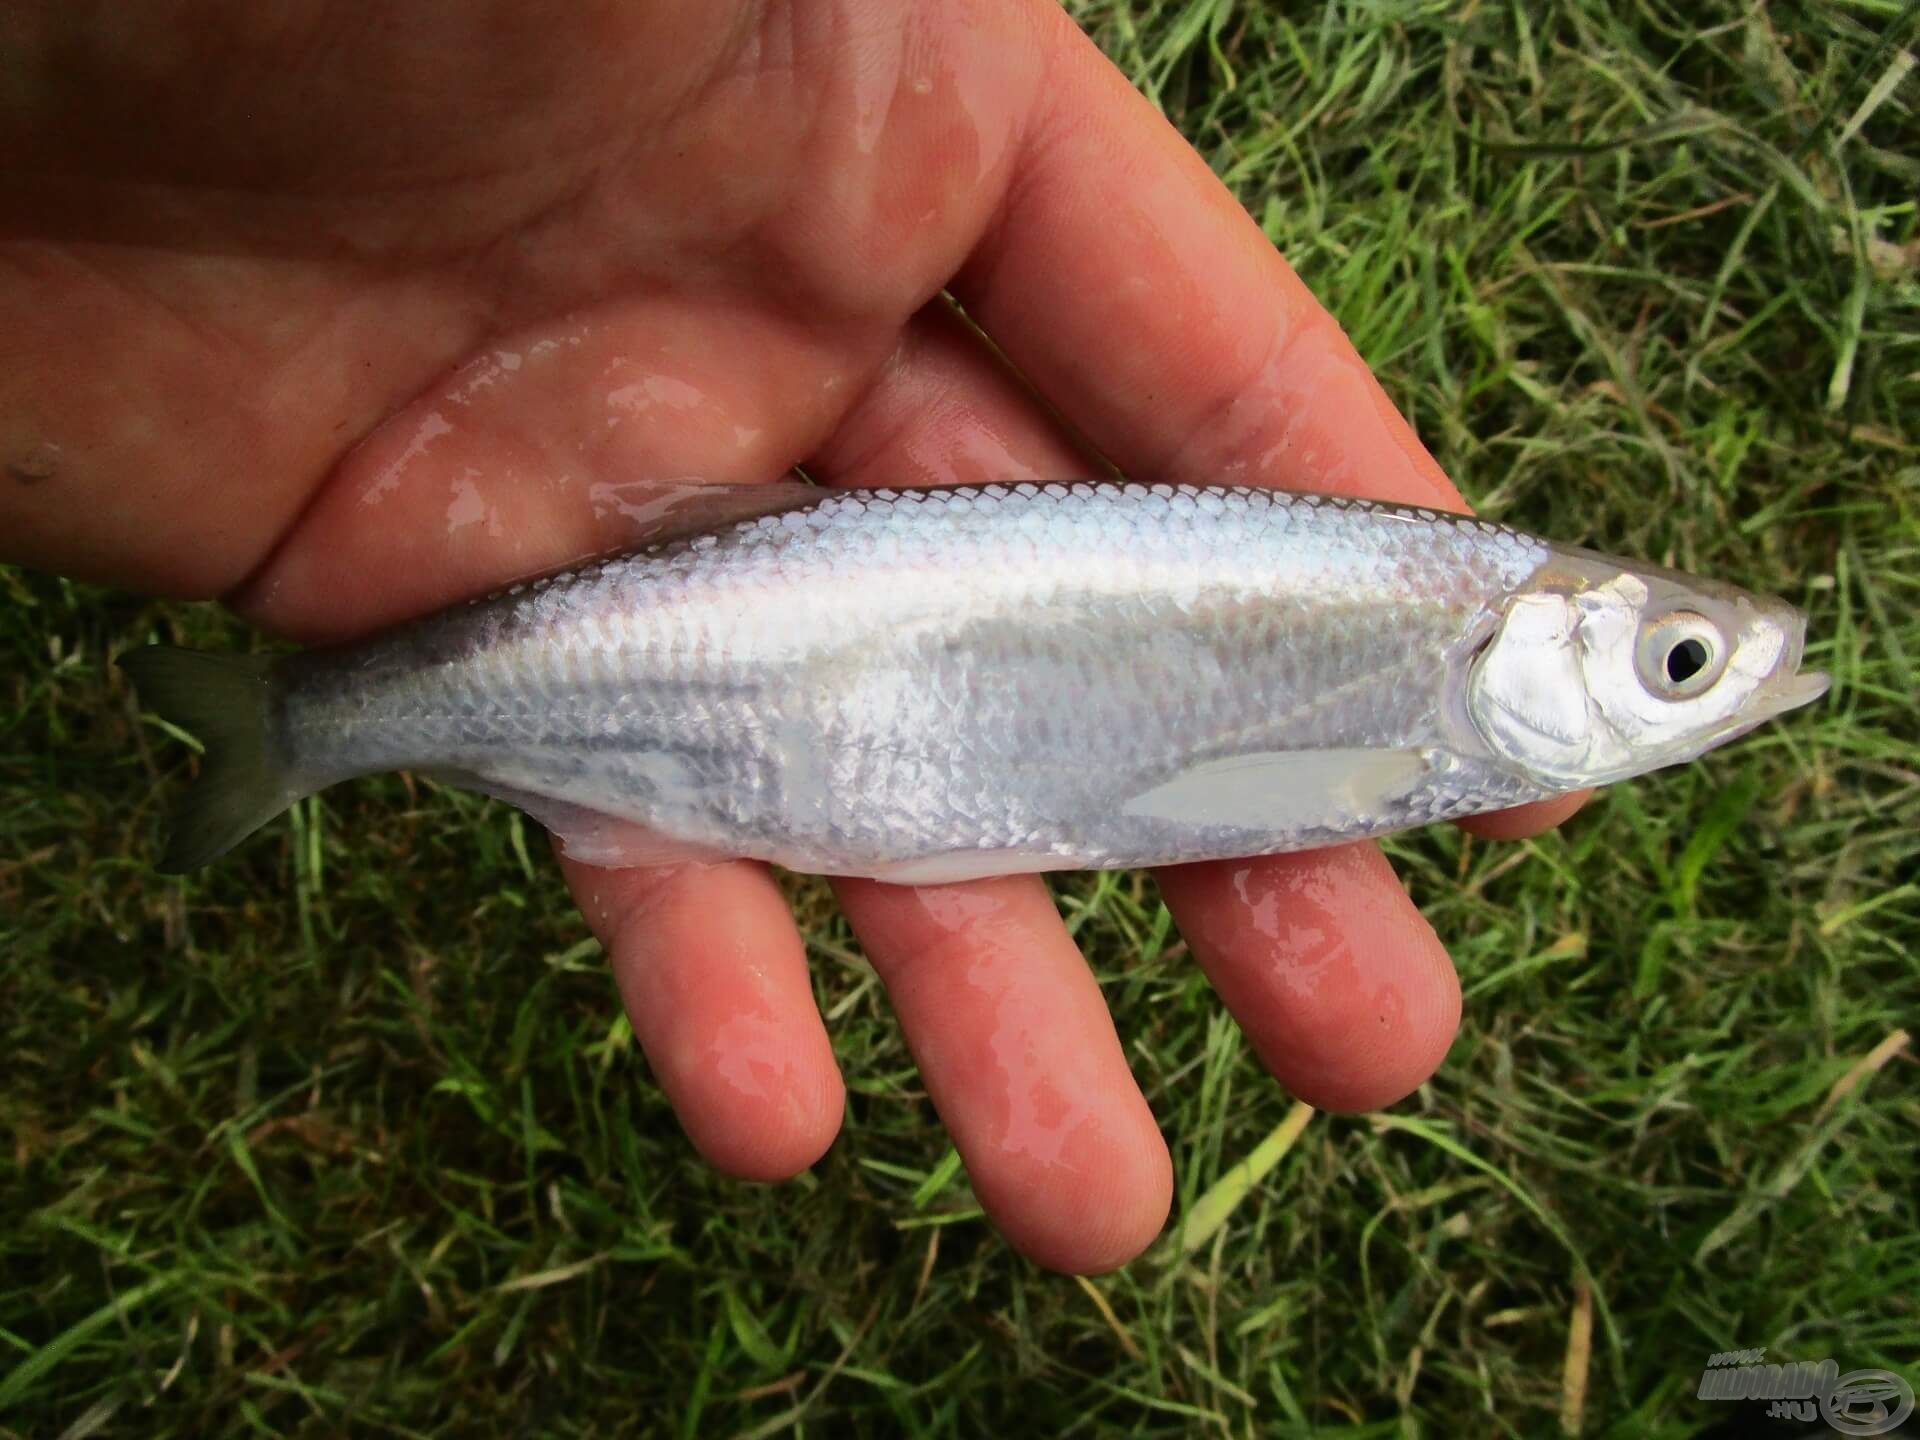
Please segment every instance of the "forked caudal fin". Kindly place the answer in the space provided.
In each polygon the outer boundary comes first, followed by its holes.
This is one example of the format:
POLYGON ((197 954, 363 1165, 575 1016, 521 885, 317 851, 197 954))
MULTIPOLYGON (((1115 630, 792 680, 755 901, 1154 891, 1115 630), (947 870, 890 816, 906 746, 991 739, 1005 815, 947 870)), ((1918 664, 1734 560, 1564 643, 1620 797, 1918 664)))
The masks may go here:
POLYGON ((119 662, 134 681, 143 705, 197 738, 204 748, 199 778, 174 811, 167 849, 157 869, 177 874, 203 866, 229 850, 306 793, 276 754, 269 729, 272 694, 269 657, 206 653, 153 645, 122 656, 119 662))

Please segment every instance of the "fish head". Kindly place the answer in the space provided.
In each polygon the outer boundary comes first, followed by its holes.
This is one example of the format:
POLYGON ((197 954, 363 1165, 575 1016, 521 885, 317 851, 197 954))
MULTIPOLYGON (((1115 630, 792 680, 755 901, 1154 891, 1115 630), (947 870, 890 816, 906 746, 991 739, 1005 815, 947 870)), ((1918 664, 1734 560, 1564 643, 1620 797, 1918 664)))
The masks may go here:
POLYGON ((1807 617, 1785 601, 1655 567, 1634 565, 1576 548, 1555 546, 1551 557, 1507 601, 1471 665, 1465 687, 1467 712, 1480 736, 1500 757, 1556 790, 1602 784, 1687 761, 1773 717, 1818 699, 1830 686, 1825 673, 1799 671, 1807 617))

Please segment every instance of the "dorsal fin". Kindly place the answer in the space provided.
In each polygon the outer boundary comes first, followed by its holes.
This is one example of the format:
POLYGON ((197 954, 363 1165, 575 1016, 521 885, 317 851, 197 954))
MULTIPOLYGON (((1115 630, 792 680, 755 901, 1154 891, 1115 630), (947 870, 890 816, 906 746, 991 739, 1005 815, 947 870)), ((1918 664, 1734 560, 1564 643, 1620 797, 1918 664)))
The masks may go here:
POLYGON ((835 491, 795 479, 749 484, 706 484, 684 481, 595 484, 588 494, 597 512, 614 511, 628 522, 624 532, 599 549, 577 553, 540 567, 504 577, 484 592, 473 595, 468 602, 475 605, 542 586, 555 579, 594 568, 630 554, 723 529, 746 520, 809 509, 834 496, 835 491))
POLYGON ((591 486, 588 498, 598 511, 611 510, 630 523, 620 548, 626 550, 646 548, 714 531, 747 520, 811 508, 834 495, 834 491, 792 478, 749 484, 707 484, 687 481, 602 483, 591 486))

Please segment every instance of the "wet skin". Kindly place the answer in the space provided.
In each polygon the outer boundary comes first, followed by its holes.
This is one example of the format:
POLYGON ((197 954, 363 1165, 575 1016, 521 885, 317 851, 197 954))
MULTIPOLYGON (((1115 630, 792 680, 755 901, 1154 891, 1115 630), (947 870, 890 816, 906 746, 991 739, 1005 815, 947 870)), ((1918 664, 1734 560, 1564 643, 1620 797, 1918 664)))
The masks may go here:
MULTIPOLYGON (((0 105, 0 398, 0 558, 163 594, 221 597, 262 627, 309 642, 347 638, 632 538, 621 487, 639 480, 759 481, 799 464, 824 484, 891 485, 1091 474, 1103 455, 1140 479, 1259 483, 1466 508, 1330 319, 1198 158, 1061 14, 1042 2, 703 4, 501 4, 367 18, 358 6, 188 4, 126 20, 46 2, 14 12, 18 83, 0 105), (939 297, 944 286, 1047 400, 1044 405, 939 297)), ((852 880, 836 885, 988 1212, 1013 1244, 1042 1264, 1087 1272, 1122 1264, 1149 1243, 1168 1214, 1170 1160, 1091 977, 1035 877, 916 889, 852 880)), ((611 961, 637 1035, 696 1147, 729 1174, 778 1180, 818 1159, 840 1127, 844 1094, 792 921, 767 871, 746 862, 654 872, 562 868, 611 961)), ((1459 987, 1443 949, 1373 846, 1164 871, 1162 889, 1195 954, 1269 1069, 1311 1103, 1362 1110, 1400 1099, 1440 1063, 1459 1021, 1459 987)), ((1575 797, 1474 823, 1501 837, 1531 833, 1571 813, 1575 797)))

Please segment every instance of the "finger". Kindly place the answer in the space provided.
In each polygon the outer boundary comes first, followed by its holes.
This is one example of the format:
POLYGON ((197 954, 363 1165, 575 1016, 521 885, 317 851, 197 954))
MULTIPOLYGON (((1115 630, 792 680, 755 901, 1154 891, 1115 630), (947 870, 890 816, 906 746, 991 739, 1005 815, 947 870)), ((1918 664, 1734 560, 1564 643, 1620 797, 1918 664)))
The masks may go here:
POLYGON ((1527 838, 1555 828, 1580 810, 1595 792, 1589 789, 1570 793, 1507 810, 1466 817, 1457 822, 1464 829, 1480 837, 1496 840, 1514 840, 1527 838))
MULTIPOLYGON (((1102 1271, 1136 1256, 1162 1227, 1171 1200, 1171 1168, 1165 1145, 1127 1066, 1102 998, 1041 881, 1033 877, 919 888, 837 881, 839 897, 889 993, 931 1098, 953 1137, 983 1207, 1009 1241, 1040 1264, 1075 1272, 1102 1271)), ((876 485, 981 481, 1088 472, 1086 458, 970 329, 941 304, 917 316, 876 382, 807 467, 833 483, 876 485)))
POLYGON ((607 952, 637 1040, 695 1148, 718 1169, 745 1180, 785 1180, 820 1158, 837 1134, 844 1107, 844 1087, 812 994, 802 943, 782 896, 764 867, 746 862, 621 870, 597 868, 561 859, 570 890, 607 952))
POLYGON ((1464 509, 1460 496, 1396 411, 1340 329, 1187 143, 1066 18, 1050 6, 1035 21, 1049 28, 1050 64, 999 211, 952 287, 974 318, 1080 431, 1133 476, 1160 481, 1269 484, 1464 509))
POLYGON ((983 337, 941 300, 918 312, 872 384, 805 464, 809 472, 834 485, 865 486, 985 483, 1095 475, 1103 464, 1075 440, 1017 375, 995 355, 983 337))
POLYGON ((889 348, 893 337, 852 325, 805 327, 761 306, 717 296, 658 296, 610 302, 587 314, 562 317, 504 337, 405 407, 341 462, 293 529, 232 602, 257 623, 312 642, 338 639, 646 538, 644 515, 660 482, 746 483, 778 478, 818 443, 889 348))
MULTIPOLYGON (((173 237, 161 232, 130 243, 66 247, 10 237, 0 241, 0 325, 9 358, 0 373, 0 450, 15 464, 39 457, 35 484, 0 487, 0 556, 124 587, 199 598, 234 587, 299 514, 311 486, 348 440, 376 426, 413 375, 432 374, 441 342, 463 340, 468 323, 444 294, 332 265, 225 253, 212 265, 206 245, 170 255, 173 237), (384 344, 358 343, 379 318, 384 344)), ((142 221, 177 210, 155 186, 124 201, 124 213, 142 221)), ((15 191, 5 213, 17 221, 37 211, 15 191)))
POLYGON ((1398 883, 1378 847, 1369 842, 1301 854, 1167 868, 1158 873, 1164 898, 1198 960, 1265 1065, 1298 1097, 1323 1109, 1362 1110, 1389 1104, 1413 1090, 1438 1067, 1455 1033, 1462 1005, 1458 980, 1442 944, 1398 883))
POLYGON ((1078 1274, 1108 1270, 1139 1254, 1165 1223, 1171 1199, 1171 1165, 1165 1145, 1128 1068, 1099 989, 1062 924, 1045 887, 1032 876, 947 886, 901 887, 844 879, 834 887, 893 1003, 929 1094, 958 1149, 982 1206, 1011 1244, 1041 1265, 1078 1274))

